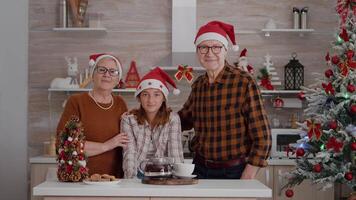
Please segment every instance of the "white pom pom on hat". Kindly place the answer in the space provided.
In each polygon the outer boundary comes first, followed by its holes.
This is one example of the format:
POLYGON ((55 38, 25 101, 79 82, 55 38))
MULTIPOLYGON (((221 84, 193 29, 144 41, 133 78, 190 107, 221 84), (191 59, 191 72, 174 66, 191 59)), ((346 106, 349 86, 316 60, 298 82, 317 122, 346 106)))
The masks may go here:
POLYGON ((228 49, 228 42, 227 38, 229 38, 232 44, 233 45, 231 49, 234 51, 238 51, 240 47, 236 44, 234 26, 230 24, 229 24, 219 21, 211 21, 201 27, 200 28, 197 34, 194 42, 197 47, 201 42, 202 42, 206 40, 216 40, 220 42, 228 49))
POLYGON ((165 72, 159 67, 155 67, 155 68, 142 77, 142 78, 139 84, 136 89, 135 96, 136 98, 143 90, 151 88, 158 89, 163 93, 166 99, 168 101, 168 97, 169 91, 167 83, 168 83, 174 88, 173 90, 173 94, 175 95, 179 95, 180 91, 177 87, 173 79, 165 72))

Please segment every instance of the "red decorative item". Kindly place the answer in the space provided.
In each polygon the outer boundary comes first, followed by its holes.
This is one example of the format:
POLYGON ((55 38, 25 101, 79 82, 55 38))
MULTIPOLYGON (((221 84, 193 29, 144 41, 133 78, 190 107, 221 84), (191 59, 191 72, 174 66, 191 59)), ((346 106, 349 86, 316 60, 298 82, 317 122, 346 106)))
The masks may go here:
POLYGON ((315 135, 316 140, 319 140, 322 134, 321 130, 320 130, 321 128, 321 124, 319 123, 317 123, 313 120, 307 120, 308 131, 307 135, 308 134, 309 139, 310 139, 315 135))
POLYGON ((330 64, 331 60, 330 58, 329 51, 325 57, 325 61, 326 59, 327 64, 330 64))
POLYGON ((333 76, 333 71, 330 69, 329 69, 325 71, 325 75, 328 79, 329 78, 333 76))
POLYGON ((179 65, 178 68, 178 73, 177 71, 175 75, 174 75, 177 80, 179 81, 183 78, 184 78, 190 83, 191 83, 194 77, 193 74, 193 68, 191 66, 185 65, 179 65))
POLYGON ((354 151, 356 151, 356 142, 352 142, 350 146, 351 146, 351 150, 354 151))
POLYGON ((325 84, 326 83, 322 83, 322 87, 323 87, 326 93, 330 95, 330 94, 334 95, 335 93, 335 91, 331 83, 325 84))
POLYGON ((330 137, 326 145, 326 147, 328 150, 333 149, 336 153, 340 152, 343 146, 343 143, 338 141, 335 137, 330 137))
POLYGON ((344 176, 346 180, 351 181, 353 179, 353 175, 352 172, 348 172, 344 174, 346 175, 344 176))
POLYGON ((329 128, 335 130, 337 129, 338 125, 336 121, 334 120, 335 121, 331 121, 329 124, 329 128))
POLYGON ((343 76, 347 76, 350 69, 354 70, 355 68, 356 70, 356 62, 354 61, 353 60, 354 52, 351 50, 350 50, 346 53, 347 55, 347 60, 344 62, 338 64, 338 65, 340 72, 343 76))
POLYGON ((351 110, 350 108, 352 114, 356 114, 356 104, 355 104, 351 106, 351 110))
POLYGON ((319 173, 321 172, 322 168, 321 164, 317 163, 319 164, 314 165, 313 168, 314 172, 319 173))
POLYGON ((294 196, 294 193, 292 189, 287 189, 285 192, 286 197, 290 198, 294 196))
POLYGON ((338 14, 339 14, 341 20, 340 24, 341 22, 340 26, 343 27, 346 21, 346 19, 348 15, 350 10, 353 12, 353 15, 356 15, 356 6, 354 5, 352 0, 338 0, 336 9, 338 14), (351 10, 350 8, 351 6, 351 10))
POLYGON ((276 108, 280 108, 284 107, 284 102, 282 98, 278 97, 276 98, 275 98, 273 102, 273 106, 276 108))
POLYGON ((348 42, 349 40, 349 39, 346 29, 343 28, 340 34, 339 33, 339 37, 343 39, 345 41, 343 42, 348 42))
POLYGON ((131 61, 130 67, 125 79, 125 87, 128 88, 136 88, 140 82, 140 78, 137 70, 136 63, 135 61, 131 61))
POLYGON ((296 155, 297 157, 301 157, 304 156, 305 152, 306 151, 302 148, 298 148, 296 151, 296 155))
POLYGON ((351 93, 353 93, 355 90, 356 89, 354 85, 350 84, 347 86, 347 91, 351 93))
POLYGON ((332 60, 331 60, 334 65, 335 63, 335 65, 339 63, 340 60, 338 56, 336 55, 335 54, 332 58, 332 60))
POLYGON ((299 94, 298 92, 298 95, 297 95, 300 100, 304 100, 305 98, 305 94, 302 90, 299 94))

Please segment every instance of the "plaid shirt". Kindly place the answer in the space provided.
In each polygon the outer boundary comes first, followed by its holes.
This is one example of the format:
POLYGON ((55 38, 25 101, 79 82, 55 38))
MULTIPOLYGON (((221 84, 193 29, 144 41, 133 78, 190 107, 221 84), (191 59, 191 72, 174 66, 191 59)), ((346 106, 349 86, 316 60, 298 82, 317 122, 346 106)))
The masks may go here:
POLYGON ((216 78, 214 83, 210 85, 207 74, 201 76, 193 83, 191 94, 181 110, 178 112, 181 118, 183 131, 194 127, 195 135, 192 141, 192 147, 195 151, 206 159, 220 161, 240 158, 245 156, 249 164, 262 167, 267 166, 266 158, 268 158, 271 146, 271 137, 270 128, 259 89, 251 76, 245 72, 227 65, 226 65, 216 78))
POLYGON ((150 144, 154 144, 156 151, 154 157, 170 157, 174 158, 174 161, 179 163, 184 161, 183 154, 180 119, 178 115, 172 112, 170 115, 170 121, 163 126, 156 127, 152 132, 150 126, 147 122, 143 125, 139 125, 134 115, 132 114, 123 115, 121 122, 121 132, 128 134, 130 141, 126 148, 124 150, 123 158, 123 162, 124 178, 133 178, 137 173, 138 167, 142 161, 148 158, 147 155, 149 150, 150 144))

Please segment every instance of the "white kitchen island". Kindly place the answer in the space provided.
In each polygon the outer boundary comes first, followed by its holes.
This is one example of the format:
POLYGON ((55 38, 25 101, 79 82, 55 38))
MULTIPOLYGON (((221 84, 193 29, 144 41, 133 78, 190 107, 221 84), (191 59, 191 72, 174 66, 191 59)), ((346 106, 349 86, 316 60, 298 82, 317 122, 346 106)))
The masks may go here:
POLYGON ((128 199, 132 200, 137 199, 143 200, 145 199, 149 200, 182 199, 207 199, 211 200, 216 199, 231 199, 242 200, 272 197, 272 190, 258 181, 254 180, 199 180, 199 183, 194 185, 154 185, 142 184, 140 179, 123 179, 118 184, 106 186, 90 185, 81 182, 79 183, 65 183, 54 180, 48 180, 33 188, 33 196, 42 196, 46 200, 82 200, 86 199, 109 200, 128 199))

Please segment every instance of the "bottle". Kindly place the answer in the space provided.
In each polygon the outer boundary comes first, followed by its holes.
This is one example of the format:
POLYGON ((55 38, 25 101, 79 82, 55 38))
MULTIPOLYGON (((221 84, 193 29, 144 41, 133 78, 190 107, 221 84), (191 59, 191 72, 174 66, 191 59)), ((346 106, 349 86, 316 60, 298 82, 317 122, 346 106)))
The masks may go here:
POLYGON ((295 29, 299 29, 300 27, 300 20, 299 9, 297 7, 293 7, 293 28, 295 29))
POLYGON ((66 0, 60 0, 59 5, 59 15, 60 23, 60 27, 66 28, 68 26, 67 19, 68 19, 67 16, 67 5, 66 0))
POLYGON ((305 7, 301 9, 301 29, 307 29, 307 19, 308 7, 305 7))

